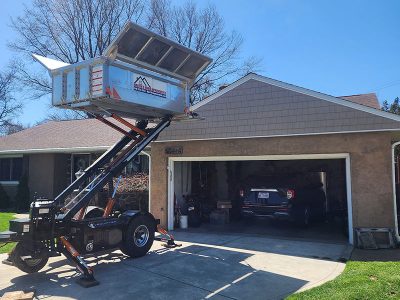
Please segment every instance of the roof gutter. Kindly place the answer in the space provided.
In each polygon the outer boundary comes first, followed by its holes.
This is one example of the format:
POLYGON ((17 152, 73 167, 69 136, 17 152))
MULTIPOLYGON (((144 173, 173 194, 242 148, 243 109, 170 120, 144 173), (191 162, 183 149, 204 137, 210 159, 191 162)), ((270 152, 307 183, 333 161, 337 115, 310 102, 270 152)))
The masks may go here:
MULTIPOLYGON (((0 155, 21 154, 30 154, 51 153, 73 153, 92 152, 96 152, 105 151, 111 147, 113 146, 111 145, 109 146, 84 147, 62 148, 44 148, 32 149, 10 150, 0 150, 0 155)), ((150 150, 150 147, 147 147, 146 150, 150 150)))
POLYGON ((239 139, 262 138, 269 138, 292 137, 299 137, 306 136, 325 135, 342 134, 363 133, 386 132, 393 132, 400 131, 400 128, 396 129, 388 129, 366 130, 345 131, 329 132, 319 132, 309 133, 277 134, 273 135, 247 136, 240 136, 224 137, 202 138, 195 138, 179 139, 157 140, 152 143, 181 142, 192 141, 197 141, 220 140, 232 140, 239 139))

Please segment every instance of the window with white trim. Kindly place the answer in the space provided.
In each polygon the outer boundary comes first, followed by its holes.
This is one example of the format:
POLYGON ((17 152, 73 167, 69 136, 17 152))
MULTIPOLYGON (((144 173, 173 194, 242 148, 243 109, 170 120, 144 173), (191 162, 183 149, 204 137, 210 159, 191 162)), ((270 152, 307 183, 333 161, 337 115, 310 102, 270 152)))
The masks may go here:
POLYGON ((23 162, 23 158, 21 157, 16 157, 12 158, 0 158, 0 181, 19 181, 22 175, 23 162))

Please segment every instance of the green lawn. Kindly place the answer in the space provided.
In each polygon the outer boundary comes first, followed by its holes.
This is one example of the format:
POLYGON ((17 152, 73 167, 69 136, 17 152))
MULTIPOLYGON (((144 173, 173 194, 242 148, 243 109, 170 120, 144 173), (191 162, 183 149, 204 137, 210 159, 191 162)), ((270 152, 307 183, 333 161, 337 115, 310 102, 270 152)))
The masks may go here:
POLYGON ((400 262, 361 262, 349 261, 343 273, 335 279, 320 286, 307 291, 289 296, 286 300, 333 299, 366 299, 400 299, 400 262))
MULTIPOLYGON (((9 220, 14 219, 14 217, 15 213, 0 213, 0 231, 4 231, 9 229, 9 220)), ((0 253, 7 253, 14 247, 14 243, 10 243, 5 246, 0 248, 0 253)), ((0 245, 1 247, 1 243, 0 245)))

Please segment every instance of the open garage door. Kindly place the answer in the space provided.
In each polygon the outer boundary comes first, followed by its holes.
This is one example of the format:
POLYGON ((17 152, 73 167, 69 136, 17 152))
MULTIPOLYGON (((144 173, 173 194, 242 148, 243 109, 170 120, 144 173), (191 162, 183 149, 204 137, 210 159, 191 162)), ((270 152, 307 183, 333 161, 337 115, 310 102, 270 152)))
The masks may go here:
POLYGON ((189 224, 202 230, 239 232, 272 235, 287 238, 306 238, 331 241, 346 240, 353 244, 353 234, 351 204, 350 162, 348 154, 304 155, 242 157, 183 157, 169 158, 169 186, 168 225, 170 229, 179 227, 179 215, 189 215, 189 224), (198 216, 187 210, 194 206, 198 216))

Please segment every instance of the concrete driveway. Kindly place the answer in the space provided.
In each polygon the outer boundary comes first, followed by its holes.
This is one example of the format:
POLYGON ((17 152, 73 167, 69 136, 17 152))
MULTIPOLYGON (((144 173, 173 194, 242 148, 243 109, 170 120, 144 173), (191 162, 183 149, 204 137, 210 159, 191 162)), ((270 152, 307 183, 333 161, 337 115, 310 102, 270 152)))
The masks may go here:
MULTIPOLYGON (((161 247, 160 243, 155 242, 151 252, 143 258, 135 259, 128 259, 118 251, 96 258, 88 258, 89 263, 94 266, 96 279, 101 282, 99 286, 85 289, 77 285, 75 281, 79 276, 73 267, 67 264, 64 258, 51 258, 46 268, 39 273, 28 275, 13 267, 0 264, 0 295, 8 291, 28 289, 35 289, 38 298, 77 299, 236 299, 281 299, 292 293, 318 285, 339 275, 344 270, 344 264, 338 261, 349 250, 346 244, 325 243, 299 240, 289 240, 242 234, 221 234, 176 232, 176 239, 183 243, 182 247, 167 250, 161 247)), ((1 259, 6 257, 2 254, 1 259)))

